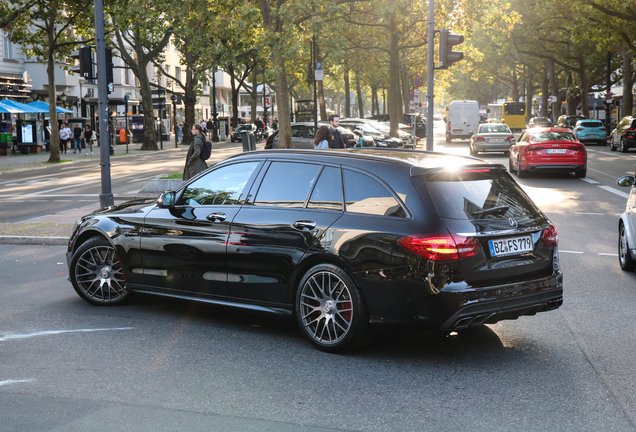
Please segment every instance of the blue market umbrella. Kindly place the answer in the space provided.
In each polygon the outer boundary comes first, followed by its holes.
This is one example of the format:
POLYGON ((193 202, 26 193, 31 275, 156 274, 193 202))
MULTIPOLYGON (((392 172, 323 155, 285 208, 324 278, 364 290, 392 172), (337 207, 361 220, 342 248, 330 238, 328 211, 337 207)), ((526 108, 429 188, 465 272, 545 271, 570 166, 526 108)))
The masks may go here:
MULTIPOLYGON (((36 101, 26 104, 27 105, 34 108, 43 110, 42 112, 48 113, 49 111, 49 104, 43 101, 36 101)), ((56 112, 59 113, 73 113, 73 111, 57 106, 56 107, 56 112)))
POLYGON ((16 114, 33 113, 41 113, 49 111, 44 111, 30 106, 22 103, 7 99, 3 99, 5 100, 0 100, 0 107, 5 109, 7 112, 16 114))

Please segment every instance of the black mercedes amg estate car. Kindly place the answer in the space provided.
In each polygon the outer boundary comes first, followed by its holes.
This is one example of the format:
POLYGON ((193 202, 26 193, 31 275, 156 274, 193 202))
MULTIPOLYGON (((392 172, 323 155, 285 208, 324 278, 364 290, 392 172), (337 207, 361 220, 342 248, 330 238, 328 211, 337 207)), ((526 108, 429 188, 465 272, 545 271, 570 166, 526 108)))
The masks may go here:
POLYGON ((95 212, 77 221, 69 242, 67 256, 70 278, 76 293, 93 305, 117 305, 139 292, 294 317, 306 337, 319 349, 338 353, 364 344, 377 326, 404 325, 433 330, 455 331, 558 308, 562 304, 563 286, 559 265, 557 229, 513 180, 504 167, 474 158, 411 150, 358 149, 354 150, 273 150, 246 152, 226 159, 156 200, 134 201, 95 212))

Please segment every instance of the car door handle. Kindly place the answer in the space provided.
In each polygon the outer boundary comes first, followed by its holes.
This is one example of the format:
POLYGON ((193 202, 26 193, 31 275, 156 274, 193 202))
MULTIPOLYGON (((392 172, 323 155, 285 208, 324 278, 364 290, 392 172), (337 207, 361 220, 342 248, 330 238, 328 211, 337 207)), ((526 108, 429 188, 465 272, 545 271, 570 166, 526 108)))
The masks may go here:
POLYGON ((206 219, 212 222, 221 222, 225 220, 226 220, 227 216, 226 214, 221 212, 216 212, 218 213, 212 213, 207 216, 206 215, 206 219))
POLYGON ((316 227, 316 223, 314 221, 300 220, 302 221, 297 221, 292 224, 292 225, 295 229, 302 230, 312 230, 316 227))

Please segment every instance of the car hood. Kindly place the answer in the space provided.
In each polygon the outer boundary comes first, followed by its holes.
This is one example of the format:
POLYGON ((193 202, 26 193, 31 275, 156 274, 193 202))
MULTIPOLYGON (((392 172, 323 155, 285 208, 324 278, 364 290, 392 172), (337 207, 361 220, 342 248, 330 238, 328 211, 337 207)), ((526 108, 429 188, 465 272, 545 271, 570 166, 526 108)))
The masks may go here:
POLYGON ((145 198, 125 202, 120 204, 103 208, 95 211, 83 217, 89 217, 103 215, 124 214, 141 213, 145 213, 147 212, 156 205, 156 198, 145 198))

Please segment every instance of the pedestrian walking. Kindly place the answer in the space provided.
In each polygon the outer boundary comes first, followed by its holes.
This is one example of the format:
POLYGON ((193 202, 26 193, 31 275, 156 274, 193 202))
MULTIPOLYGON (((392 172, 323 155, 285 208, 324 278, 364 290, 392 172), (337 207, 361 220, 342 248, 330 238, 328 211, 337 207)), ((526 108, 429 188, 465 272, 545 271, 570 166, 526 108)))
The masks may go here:
POLYGON ((203 119, 201 119, 200 124, 201 127, 203 132, 205 132, 207 129, 207 122, 203 119))
POLYGON ((329 128, 333 136, 333 140, 331 144, 330 148, 345 148, 344 141, 340 133, 337 129, 339 125, 339 116, 335 115, 330 115, 328 119, 329 121, 329 128))
POLYGON ((178 124, 177 126, 177 130, 176 132, 177 136, 177 140, 180 142, 183 136, 183 126, 182 124, 178 124))
POLYGON ((91 128, 89 124, 85 125, 85 129, 83 132, 82 137, 84 141, 86 147, 86 151, 85 155, 88 156, 88 151, 90 147, 90 150, 91 154, 93 154, 93 150, 92 148, 93 142, 93 138, 97 137, 95 133, 91 128))
POLYGON ((64 149, 63 153, 67 153, 67 145, 70 139, 71 135, 71 131, 67 124, 65 122, 61 127, 59 134, 60 140, 60 150, 64 149))
POLYGON ((186 161, 183 173, 183 180, 188 180, 206 169, 207 169, 207 164, 200 156, 202 150, 205 144, 205 137, 202 126, 196 123, 192 128, 191 133, 194 136, 186 157, 186 161))
POLYGON ((333 140, 333 136, 331 132, 329 127, 323 124, 318 130, 315 136, 314 143, 314 149, 329 149, 333 140))
POLYGON ((78 152, 81 154, 82 147, 81 144, 82 132, 83 132, 79 124, 76 124, 73 130, 74 148, 73 154, 74 153, 78 152))

